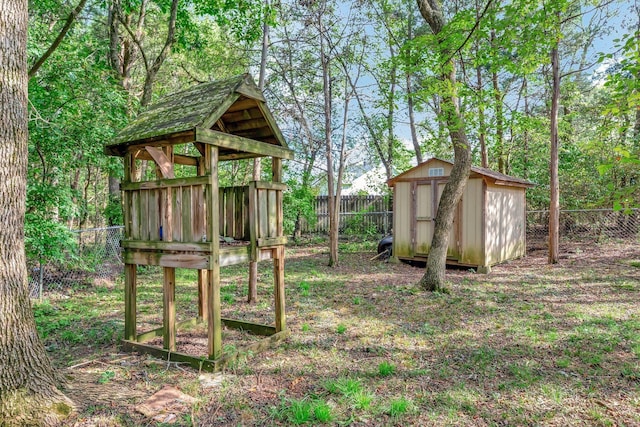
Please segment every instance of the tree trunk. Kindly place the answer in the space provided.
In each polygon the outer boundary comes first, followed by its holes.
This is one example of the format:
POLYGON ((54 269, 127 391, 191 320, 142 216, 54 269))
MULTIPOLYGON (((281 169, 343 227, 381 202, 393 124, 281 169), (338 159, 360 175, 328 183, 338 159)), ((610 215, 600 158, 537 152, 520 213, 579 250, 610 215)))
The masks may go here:
POLYGON ((558 166, 558 113, 560 93, 560 83, 559 60, 558 44, 557 42, 551 51, 552 81, 552 100, 550 118, 550 194, 549 221, 549 246, 548 263, 553 264, 557 263, 559 259, 559 189, 558 166))
MULTIPOLYGON (((472 161, 470 148, 464 127, 464 118, 459 110, 456 86, 455 64, 448 48, 440 45, 442 55, 449 58, 443 67, 447 70, 442 77, 448 84, 449 91, 443 94, 441 108, 454 151, 454 166, 441 196, 435 220, 433 237, 427 261, 426 272, 418 284, 424 289, 430 291, 436 291, 444 288, 444 284, 448 246, 448 238, 453 222, 457 206, 461 198, 468 179, 472 161)), ((439 34, 445 25, 444 16, 439 4, 432 0, 417 0, 418 6, 422 15, 434 34, 439 34)))
MULTIPOLYGON (((406 76, 407 96, 409 123, 411 134, 412 142, 416 156, 417 162, 419 164, 423 162, 423 157, 417 134, 414 110, 414 99, 412 81, 412 74, 407 71, 406 76)), ((410 12, 408 16, 407 25, 407 37, 409 41, 413 40, 413 16, 410 12)), ((407 56, 411 58, 411 49, 409 46, 407 56)))
MULTIPOLYGON (((263 92, 266 74, 266 67, 269 39, 269 28, 265 16, 265 21, 263 25, 263 32, 261 56, 260 69, 258 84, 259 89, 263 92)), ((257 303, 257 289, 258 267, 257 261, 250 261, 249 266, 249 276, 247 302, 250 303, 257 303)), ((261 174, 261 157, 256 157, 253 162, 253 180, 255 181, 260 180, 261 174)), ((265 7, 269 5, 268 1, 265 1, 265 7)))
POLYGON ((28 293, 26 263, 24 252, 24 223, 26 188, 27 147, 28 135, 26 39, 27 38, 27 0, 0 0, 0 32, 3 36, 3 46, 0 58, 0 362, 0 426, 46 425, 57 425, 74 411, 73 403, 57 390, 54 372, 37 333, 28 293))
POLYGON ((319 15, 320 55, 323 79, 324 115, 325 149, 327 164, 328 212, 329 210, 329 260, 328 264, 333 267, 338 265, 338 217, 340 205, 335 196, 334 173, 334 169, 332 151, 332 135, 331 118, 332 114, 331 91, 330 61, 326 49, 324 29, 322 21, 322 15, 319 15))

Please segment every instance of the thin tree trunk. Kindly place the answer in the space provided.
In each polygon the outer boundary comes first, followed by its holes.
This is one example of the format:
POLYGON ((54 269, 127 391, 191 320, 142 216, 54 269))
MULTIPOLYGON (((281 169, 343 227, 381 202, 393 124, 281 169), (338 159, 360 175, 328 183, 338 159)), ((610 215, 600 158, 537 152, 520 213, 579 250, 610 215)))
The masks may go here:
POLYGON ((336 199, 335 194, 334 169, 332 151, 332 136, 331 119, 332 113, 331 92, 330 60, 326 50, 324 27, 322 21, 322 13, 318 17, 319 22, 320 42, 320 55, 323 78, 324 116, 325 149, 327 165, 328 210, 329 212, 329 260, 328 264, 333 267, 338 265, 338 218, 340 206, 336 199))
MULTIPOLYGON (((260 91, 264 91, 264 87, 266 72, 266 67, 269 39, 269 25, 267 24, 266 17, 263 26, 263 32, 261 56, 260 70, 258 84, 260 91)), ((250 261, 249 266, 249 277, 247 303, 257 303, 257 289, 258 267, 257 261, 250 261)), ((261 174, 261 157, 256 157, 253 162, 253 180, 255 181, 260 180, 261 174)), ((264 4, 268 7, 269 4, 266 0, 264 4)))
POLYGON ((28 130, 26 41, 28 16, 26 0, 0 0, 0 33, 3 37, 2 55, 0 55, 0 361, 0 425, 8 426, 36 425, 41 426, 56 425, 74 411, 73 403, 57 389, 55 375, 42 343, 38 336, 29 297, 24 246, 24 222, 26 191, 28 130))
POLYGON ((482 77, 481 68, 477 66, 476 70, 477 78, 477 83, 480 100, 478 103, 479 137, 480 146, 481 154, 481 166, 484 168, 488 168, 488 159, 486 143, 486 127, 485 118, 484 105, 482 97, 482 77))
POLYGON ((549 219, 549 249, 548 260, 549 264, 554 264, 558 262, 559 258, 559 189, 558 166, 558 113, 560 93, 560 83, 559 60, 558 43, 551 49, 552 85, 552 100, 550 118, 550 196, 549 219))
MULTIPOLYGON (((407 97, 408 106, 409 122, 412 141, 418 164, 423 163, 423 157, 417 134, 414 110, 414 99, 411 73, 407 72, 406 75, 407 97)), ((407 36, 410 41, 413 39, 413 15, 409 12, 407 23, 407 27, 408 31, 407 36)), ((411 51, 409 46, 407 56, 411 59, 411 51)))
POLYGON ((168 31, 164 46, 159 54, 156 58, 151 66, 147 66, 142 98, 140 102, 142 106, 146 106, 150 103, 153 89, 157 74, 165 60, 168 56, 175 41, 175 36, 177 16, 177 12, 179 0, 173 0, 171 8, 168 26, 168 31))
MULTIPOLYGON (((458 204, 461 198, 468 179, 472 161, 470 148, 464 128, 464 118, 459 110, 456 88, 456 78, 454 61, 451 56, 444 65, 446 71, 441 78, 448 82, 449 92, 442 95, 442 101, 441 108, 449 133, 454 152, 454 165, 446 185, 441 196, 435 220, 434 231, 425 272, 419 283, 422 288, 429 291, 436 291, 444 288, 445 281, 446 261, 448 246, 448 239, 458 204)), ((438 35, 442 30, 445 24, 444 16, 439 3, 432 0, 417 0, 420 12, 434 34, 438 35)), ((450 55, 449 49, 444 46, 440 46, 445 57, 450 55)))

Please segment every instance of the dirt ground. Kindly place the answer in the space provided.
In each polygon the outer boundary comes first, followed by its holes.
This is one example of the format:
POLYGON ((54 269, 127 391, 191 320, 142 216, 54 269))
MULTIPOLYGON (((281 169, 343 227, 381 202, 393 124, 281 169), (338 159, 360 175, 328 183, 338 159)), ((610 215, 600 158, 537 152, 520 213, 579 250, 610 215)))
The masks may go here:
MULTIPOLYGON (((209 426, 318 424, 366 426, 371 425, 640 425, 640 308, 640 247, 636 244, 606 243, 575 243, 562 245, 560 264, 548 265, 544 245, 534 243, 526 257, 494 267, 490 275, 480 275, 469 269, 448 269, 448 293, 428 294, 415 286, 424 271, 410 265, 371 261, 374 252, 343 253, 338 268, 326 267, 326 249, 314 246, 287 249, 287 325, 292 335, 278 348, 247 356, 220 374, 210 374, 145 356, 121 352, 116 341, 110 346, 80 350, 72 366, 59 367, 66 379, 65 392, 78 406, 78 415, 69 426, 133 426, 188 425, 209 426), (327 420, 298 418, 293 408, 299 402, 324 402, 333 414, 327 420), (370 404, 331 388, 345 378, 357 381, 371 398, 370 404), (194 399, 176 398, 155 411, 145 410, 154 394, 168 387, 194 399), (393 410, 399 398, 409 402, 404 410, 393 410), (395 372, 386 376, 380 365, 392 364, 395 372)), ((241 317, 253 313, 261 320, 270 309, 269 304, 247 305, 239 294, 228 313, 241 317)), ((178 338, 197 353, 203 334, 195 330, 178 338)), ((226 336, 236 342, 230 331, 226 336)))

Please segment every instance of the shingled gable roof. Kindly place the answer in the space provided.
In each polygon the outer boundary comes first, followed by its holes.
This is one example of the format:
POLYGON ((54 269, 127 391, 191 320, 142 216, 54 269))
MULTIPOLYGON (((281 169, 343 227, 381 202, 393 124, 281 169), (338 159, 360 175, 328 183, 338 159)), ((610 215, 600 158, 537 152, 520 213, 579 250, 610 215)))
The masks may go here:
MULTIPOLYGON (((498 185, 510 185, 529 188, 535 186, 535 184, 523 179, 504 174, 486 168, 471 166, 471 172, 490 178, 498 185)), ((401 180, 402 178, 416 169, 426 166, 429 162, 438 161, 453 165, 453 163, 449 161, 436 158, 432 158, 388 180, 387 183, 390 187, 393 187, 397 181, 401 180)))
POLYGON ((244 74, 238 76, 197 85, 182 91, 164 97, 143 112, 119 133, 113 141, 105 147, 105 153, 113 155, 123 155, 127 146, 166 139, 179 134, 195 135, 196 128, 207 128, 276 145, 288 149, 287 144, 265 103, 265 99, 249 74, 244 74))

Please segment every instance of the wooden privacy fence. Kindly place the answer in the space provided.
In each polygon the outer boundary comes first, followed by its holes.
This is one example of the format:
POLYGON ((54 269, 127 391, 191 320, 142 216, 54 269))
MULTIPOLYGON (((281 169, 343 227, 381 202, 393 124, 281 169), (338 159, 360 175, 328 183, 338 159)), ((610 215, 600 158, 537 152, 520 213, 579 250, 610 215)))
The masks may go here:
MULTIPOLYGON (((390 196, 365 195, 350 195, 341 197, 340 203, 339 232, 343 234, 385 234, 391 232, 392 224, 392 200, 390 196)), ((302 220, 301 233, 329 233, 328 196, 318 196, 313 203, 316 215, 316 224, 308 224, 302 220)))

